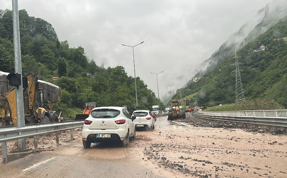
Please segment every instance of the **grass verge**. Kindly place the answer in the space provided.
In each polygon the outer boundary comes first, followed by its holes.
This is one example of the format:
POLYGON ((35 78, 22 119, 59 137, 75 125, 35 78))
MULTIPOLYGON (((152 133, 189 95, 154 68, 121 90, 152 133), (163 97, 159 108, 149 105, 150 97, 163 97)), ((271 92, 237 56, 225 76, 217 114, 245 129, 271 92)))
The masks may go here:
POLYGON ((206 107, 208 108, 206 109, 204 110, 206 111, 227 111, 244 110, 266 110, 279 109, 283 109, 285 108, 281 105, 272 100, 256 100, 254 101, 250 101, 237 103, 229 104, 225 104, 221 106, 206 107))

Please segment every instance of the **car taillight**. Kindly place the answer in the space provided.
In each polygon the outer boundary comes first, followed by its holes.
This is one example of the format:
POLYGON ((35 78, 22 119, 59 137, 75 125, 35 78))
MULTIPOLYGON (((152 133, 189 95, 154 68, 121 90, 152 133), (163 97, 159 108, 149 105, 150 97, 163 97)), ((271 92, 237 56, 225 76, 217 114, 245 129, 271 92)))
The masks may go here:
POLYGON ((85 120, 84 123, 84 124, 89 125, 93 122, 89 120, 85 120))
POLYGON ((114 122, 117 124, 125 124, 126 120, 118 120, 114 122))
POLYGON ((149 120, 152 118, 150 117, 148 117, 145 119, 149 120))

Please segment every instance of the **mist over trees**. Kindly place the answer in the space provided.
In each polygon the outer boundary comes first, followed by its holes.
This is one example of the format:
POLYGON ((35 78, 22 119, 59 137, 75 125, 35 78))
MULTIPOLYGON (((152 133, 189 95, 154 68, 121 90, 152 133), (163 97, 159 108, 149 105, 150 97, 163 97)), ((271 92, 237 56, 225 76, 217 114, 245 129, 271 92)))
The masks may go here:
MULTIPOLYGON (((82 108, 85 102, 96 102, 98 106, 129 106, 131 110, 135 110, 135 89, 134 78, 129 77, 122 66, 106 69, 97 65, 95 61, 87 58, 84 48, 80 46, 76 48, 70 48, 68 41, 64 41, 60 42, 54 29, 51 24, 42 19, 29 16, 26 10, 20 10, 19 13, 21 41, 21 53, 23 72, 23 76, 27 75, 31 72, 35 73, 39 79, 54 83, 62 88, 61 100, 56 109, 65 113, 67 108, 72 107, 77 107, 82 108), (55 81, 53 77, 59 77, 55 81)), ((14 57, 13 34, 12 11, 8 10, 0 10, 0 71, 14 73, 14 57)), ((159 103, 154 94, 140 78, 137 78, 139 109, 151 109, 151 106, 159 103)))
MULTIPOLYGON (((287 79, 287 50, 286 46, 287 40, 287 17, 285 17, 264 33, 241 48, 237 53, 239 57, 238 61, 239 61, 244 92, 246 100, 255 100, 262 99, 273 100, 287 108, 287 89, 286 85, 287 79)), ((221 63, 214 67, 214 69, 207 73, 196 83, 190 83, 187 87, 182 90, 182 96, 185 97, 191 95, 198 105, 204 104, 211 106, 222 104, 233 103, 235 102, 235 74, 233 71, 235 70, 234 63, 234 55, 222 59, 221 63)), ((179 98, 179 93, 178 93, 172 97, 175 98, 179 98)), ((261 28, 257 26, 256 28, 261 28)))

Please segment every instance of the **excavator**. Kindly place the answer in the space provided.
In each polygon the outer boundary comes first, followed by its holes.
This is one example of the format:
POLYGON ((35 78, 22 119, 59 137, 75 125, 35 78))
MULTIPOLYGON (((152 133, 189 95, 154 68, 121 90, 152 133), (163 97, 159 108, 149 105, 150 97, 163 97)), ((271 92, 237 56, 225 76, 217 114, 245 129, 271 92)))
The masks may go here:
MULTIPOLYGON (((24 106, 25 122, 26 124, 31 123, 50 123, 58 121, 58 116, 55 111, 51 110, 56 106, 59 101, 60 93, 60 87, 51 83, 40 80, 39 81, 37 77, 34 73, 30 73, 27 77, 27 81, 24 88, 23 86, 24 106)), ((17 125, 16 90, 16 88, 12 86, 9 86, 7 77, 9 73, 3 72, 0 71, 0 105, 2 125, 17 125)))
POLYGON ((96 107, 96 102, 88 102, 86 103, 85 104, 84 109, 82 113, 83 114, 77 114, 75 120, 85 120, 89 115, 92 110, 92 109, 96 107))

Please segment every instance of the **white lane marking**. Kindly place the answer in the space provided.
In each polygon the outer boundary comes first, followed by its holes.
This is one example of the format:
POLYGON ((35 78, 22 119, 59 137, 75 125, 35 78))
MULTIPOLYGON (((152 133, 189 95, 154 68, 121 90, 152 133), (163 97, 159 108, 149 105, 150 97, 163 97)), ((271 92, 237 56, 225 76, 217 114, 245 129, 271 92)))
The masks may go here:
POLYGON ((38 163, 33 165, 33 166, 27 168, 22 171, 25 172, 29 170, 37 167, 42 164, 46 163, 56 158, 56 157, 57 156, 53 157, 44 161, 38 163))

